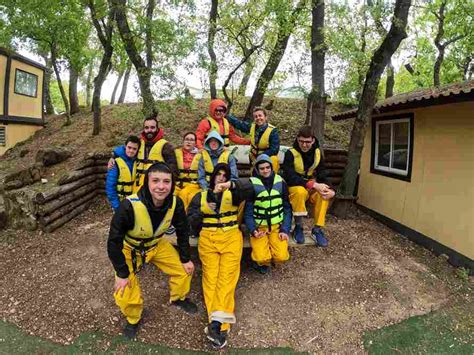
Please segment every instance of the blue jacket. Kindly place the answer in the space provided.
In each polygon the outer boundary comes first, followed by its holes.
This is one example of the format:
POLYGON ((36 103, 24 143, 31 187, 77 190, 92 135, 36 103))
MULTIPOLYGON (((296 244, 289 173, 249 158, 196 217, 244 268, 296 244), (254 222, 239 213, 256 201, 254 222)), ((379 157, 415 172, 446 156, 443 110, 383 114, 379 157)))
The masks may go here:
MULTIPOLYGON (((215 131, 211 131, 208 135, 204 143, 204 148, 208 151, 213 163, 213 166, 216 166, 220 155, 224 150, 224 141, 220 134, 215 131), (208 144, 208 143, 211 138, 217 139, 220 143, 219 147, 216 151, 212 151, 208 144)), ((208 189, 208 183, 206 180, 206 174, 204 164, 204 160, 201 156, 198 167, 198 182, 202 190, 205 191, 208 189)), ((231 174, 231 181, 238 181, 238 171, 235 158, 230 154, 228 162, 231 174)))
MULTIPOLYGON (((279 134, 275 127, 270 134, 269 139, 269 148, 262 153, 269 156, 273 156, 278 154, 280 146, 279 134)), ((245 133, 250 133, 251 126, 252 122, 244 121, 238 119, 230 114, 226 116, 230 124, 231 124, 236 128, 245 133)), ((268 126, 268 122, 261 127, 256 127, 256 142, 258 143, 263 133, 268 126)))
MULTIPOLYGON (((283 181, 282 196, 283 203, 284 217, 282 222, 280 226, 279 232, 285 233, 289 235, 291 227, 292 217, 292 208, 289 199, 288 189, 285 181, 283 181)), ((244 222, 251 234, 258 229, 258 227, 253 216, 254 203, 256 196, 250 201, 246 201, 244 213, 244 222)), ((268 190, 273 184, 275 174, 272 170, 272 174, 266 179, 262 177, 257 174, 254 174, 255 177, 259 178, 267 189, 268 190)), ((272 162, 270 158, 266 154, 262 154, 256 159, 255 170, 259 163, 263 161, 268 162, 272 167, 272 162)))
MULTIPOLYGON (((120 204, 120 201, 117 192, 117 185, 119 174, 119 172, 117 164, 114 164, 113 168, 108 171, 106 179, 106 183, 105 188, 107 197, 111 206, 115 210, 117 210, 120 204)), ((126 156, 125 151, 125 145, 114 148, 114 157, 118 158, 119 157, 123 159, 126 163, 131 173, 133 170, 133 164, 136 158, 130 158, 126 156)))

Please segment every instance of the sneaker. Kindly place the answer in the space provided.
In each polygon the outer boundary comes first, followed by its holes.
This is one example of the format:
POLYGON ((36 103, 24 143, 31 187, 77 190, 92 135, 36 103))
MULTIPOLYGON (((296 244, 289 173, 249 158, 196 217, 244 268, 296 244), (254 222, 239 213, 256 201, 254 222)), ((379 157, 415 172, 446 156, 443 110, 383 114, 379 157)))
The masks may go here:
POLYGON ((185 312, 191 314, 197 313, 197 308, 196 304, 195 304, 187 298, 183 299, 185 300, 180 300, 172 301, 171 304, 181 309, 185 312))
POLYGON ((328 246, 328 242, 325 236, 323 230, 318 226, 316 226, 312 228, 311 237, 315 242, 316 245, 322 247, 326 247, 328 246))
POLYGON ((174 234, 176 230, 174 226, 170 226, 165 232, 166 235, 170 235, 174 234))
POLYGON ((292 233, 292 237, 295 242, 299 244, 304 244, 305 240, 303 232, 303 229, 301 225, 295 225, 295 227, 292 233))
POLYGON ((127 321, 127 323, 124 328, 123 333, 123 334, 126 338, 130 340, 134 340, 136 337, 140 324, 140 322, 136 323, 137 324, 132 324, 127 321))
POLYGON ((221 327, 221 323, 217 321, 212 321, 204 330, 207 337, 210 341, 212 345, 215 349, 221 349, 227 345, 227 332, 221 332, 220 327, 221 327))
POLYGON ((260 265, 255 262, 254 261, 252 265, 255 270, 261 274, 267 274, 270 270, 270 266, 266 265, 260 265))

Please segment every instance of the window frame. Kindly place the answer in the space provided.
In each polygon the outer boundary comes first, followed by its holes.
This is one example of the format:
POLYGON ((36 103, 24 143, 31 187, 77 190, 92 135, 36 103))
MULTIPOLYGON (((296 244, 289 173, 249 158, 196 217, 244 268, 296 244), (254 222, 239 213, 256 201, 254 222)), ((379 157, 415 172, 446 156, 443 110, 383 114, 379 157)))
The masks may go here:
POLYGON ((35 74, 18 68, 15 68, 15 72, 14 89, 14 93, 20 95, 32 98, 37 98, 38 96, 38 87, 39 79, 38 75, 35 74), (17 91, 17 85, 16 87, 17 81, 17 72, 19 72, 19 71, 35 77, 36 79, 35 94, 34 96, 23 93, 17 91))
MULTIPOLYGON (((387 116, 373 117, 372 120, 371 155, 371 162, 370 171, 371 173, 405 181, 410 182, 411 178, 413 158, 414 142, 414 113, 405 113, 403 114, 393 115, 387 116), (408 122, 409 126, 408 133, 408 152, 407 159, 408 167, 407 165, 406 175, 401 174, 402 170, 394 168, 382 168, 377 166, 378 148, 378 127, 382 124, 390 124, 397 123, 400 122, 408 122)), ((393 149, 393 129, 391 129, 392 135, 390 153, 393 149)))

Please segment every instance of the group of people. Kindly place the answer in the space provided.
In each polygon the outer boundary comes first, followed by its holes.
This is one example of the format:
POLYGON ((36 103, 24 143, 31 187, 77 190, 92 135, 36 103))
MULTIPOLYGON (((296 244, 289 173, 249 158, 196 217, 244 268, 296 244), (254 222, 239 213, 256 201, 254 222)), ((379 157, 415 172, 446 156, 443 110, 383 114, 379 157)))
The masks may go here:
POLYGON ((323 231, 328 204, 334 193, 325 171, 322 151, 309 126, 304 126, 300 129, 293 145, 286 153, 280 170, 278 158, 280 143, 277 129, 268 123, 266 110, 260 106, 253 110, 253 122, 244 122, 229 114, 223 100, 211 100, 208 116, 200 121, 196 132, 189 132, 184 135, 182 147, 175 149, 166 139, 156 117, 146 117, 140 137, 130 136, 123 145, 114 149, 114 157, 109 163, 106 185, 107 196, 114 211, 108 241, 108 254, 115 270, 115 300, 127 320, 123 335, 135 339, 142 317, 143 301, 137 275, 146 263, 154 264, 169 276, 170 303, 188 313, 197 313, 197 306, 185 296, 189 294, 194 265, 190 258, 189 236, 197 237, 199 258, 202 265, 202 286, 209 322, 205 329, 206 336, 215 348, 223 348, 227 343, 227 337, 231 324, 235 323, 235 290, 239 279, 243 242, 241 225, 245 224, 250 236, 251 254, 255 269, 262 274, 267 273, 272 265, 289 261, 288 240, 291 235, 297 243, 304 243, 303 217, 307 215, 306 202, 313 204, 314 224, 310 236, 318 246, 325 247, 328 243, 323 231), (230 142, 250 145, 251 178, 239 179, 236 159, 228 148, 230 142), (173 247, 163 235, 175 232, 177 237, 177 248, 173 247), (250 134, 250 139, 237 136, 233 127, 250 134), (293 217, 296 225, 291 232, 293 217))

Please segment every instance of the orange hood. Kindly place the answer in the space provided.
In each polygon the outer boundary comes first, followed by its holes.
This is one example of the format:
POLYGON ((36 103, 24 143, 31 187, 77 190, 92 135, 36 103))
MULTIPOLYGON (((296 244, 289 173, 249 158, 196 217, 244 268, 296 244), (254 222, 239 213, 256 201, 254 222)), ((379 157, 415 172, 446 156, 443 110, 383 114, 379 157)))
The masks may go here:
POLYGON ((224 107, 226 110, 227 112, 227 105, 224 100, 218 99, 212 99, 209 106, 209 114, 212 118, 216 119, 214 112, 217 107, 224 107))

